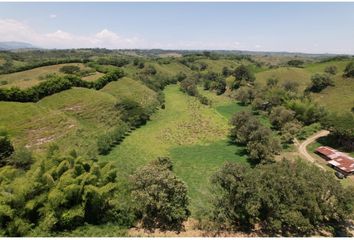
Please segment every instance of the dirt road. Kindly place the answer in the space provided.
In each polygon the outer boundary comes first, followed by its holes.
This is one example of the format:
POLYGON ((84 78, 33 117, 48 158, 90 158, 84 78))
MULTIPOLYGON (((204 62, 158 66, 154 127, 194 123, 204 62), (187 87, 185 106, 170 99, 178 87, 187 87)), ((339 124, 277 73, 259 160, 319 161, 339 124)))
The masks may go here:
POLYGON ((315 164, 321 168, 324 169, 324 167, 317 163, 316 164, 316 160, 309 154, 307 150, 307 146, 318 139, 318 138, 326 136, 330 133, 326 130, 322 130, 320 131, 308 138, 303 142, 300 144, 296 138, 295 143, 298 148, 299 153, 307 160, 315 164))

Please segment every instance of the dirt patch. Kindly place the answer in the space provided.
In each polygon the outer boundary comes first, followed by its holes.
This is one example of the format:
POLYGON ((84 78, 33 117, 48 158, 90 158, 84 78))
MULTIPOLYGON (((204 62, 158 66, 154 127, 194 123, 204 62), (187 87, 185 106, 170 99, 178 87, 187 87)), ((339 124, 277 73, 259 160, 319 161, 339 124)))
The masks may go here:
POLYGON ((185 230, 178 233, 179 232, 169 231, 164 231, 157 230, 153 232, 148 231, 138 227, 133 228, 129 229, 128 234, 129 237, 255 237, 260 236, 256 234, 258 233, 252 233, 248 234, 241 232, 218 232, 204 231, 196 228, 197 221, 193 219, 190 219, 184 223, 185 230))

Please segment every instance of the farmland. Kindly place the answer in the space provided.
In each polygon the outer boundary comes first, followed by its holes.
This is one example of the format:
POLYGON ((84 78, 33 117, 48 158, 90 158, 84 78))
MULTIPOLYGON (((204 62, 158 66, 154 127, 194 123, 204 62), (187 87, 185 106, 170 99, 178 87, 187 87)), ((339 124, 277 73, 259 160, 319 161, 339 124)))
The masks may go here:
MULTIPOLYGON (((0 186, 3 191, 11 191, 13 198, 0 199, 16 215, 9 215, 3 235, 16 236, 95 236, 99 235, 120 236, 127 234, 129 228, 144 228, 143 216, 149 216, 148 208, 168 207, 165 213, 182 220, 176 225, 167 225, 174 231, 185 223, 196 222, 201 231, 219 227, 216 221, 229 221, 222 211, 244 211, 250 222, 265 221, 264 230, 271 237, 271 232, 267 227, 274 223, 266 216, 249 213, 248 200, 226 200, 233 187, 238 197, 252 196, 253 208, 266 205, 267 211, 278 211, 280 221, 293 217, 290 206, 303 214, 301 219, 312 224, 303 232, 292 231, 290 235, 315 235, 321 226, 311 219, 311 203, 328 206, 317 197, 318 191, 327 191, 331 185, 342 191, 333 191, 332 196, 338 202, 350 189, 352 182, 335 180, 333 171, 320 172, 316 167, 299 160, 294 138, 305 139, 317 130, 327 128, 336 133, 326 144, 334 146, 340 141, 348 142, 341 134, 351 139, 350 131, 342 133, 342 127, 334 124, 337 116, 331 113, 347 113, 352 116, 354 83, 352 78, 343 77, 343 73, 351 58, 325 60, 312 57, 302 57, 302 66, 291 66, 287 63, 293 59, 289 56, 270 58, 259 56, 227 55, 205 52, 172 54, 146 51, 129 53, 116 50, 101 50, 47 52, 47 59, 43 62, 36 51, 23 52, 22 60, 8 67, 0 77, 7 82, 1 86, 0 97, 11 100, 0 101, 0 137, 13 153, 4 160, 0 169, 0 186), (317 92, 309 91, 314 74, 323 73, 330 66, 336 66, 337 72, 330 76, 334 83, 317 92), (297 200, 275 208, 281 196, 286 194, 298 196, 297 200), (63 73, 62 66, 79 66, 79 72, 63 73), (277 184, 279 176, 295 186, 284 188, 277 184), (33 95, 36 90, 40 97, 23 99, 21 94, 33 95), (306 211, 296 204, 303 200, 306 211), (309 184, 311 178, 316 178, 316 185, 309 184), (23 228, 12 228, 13 224, 20 224, 23 228), (309 193, 304 198, 298 192, 309 193), (270 202, 260 202, 264 198, 270 202), (19 87, 22 91, 10 88, 19 87)), ((344 127, 350 130, 351 118, 345 115, 344 127)), ((321 143, 317 142, 309 147, 311 151, 321 143)), ((323 219, 334 217, 329 213, 324 213, 323 219)), ((346 151, 353 155, 349 141, 346 151)), ((287 231, 275 224, 280 232, 287 231)), ((226 234, 239 234, 231 230, 226 234)))

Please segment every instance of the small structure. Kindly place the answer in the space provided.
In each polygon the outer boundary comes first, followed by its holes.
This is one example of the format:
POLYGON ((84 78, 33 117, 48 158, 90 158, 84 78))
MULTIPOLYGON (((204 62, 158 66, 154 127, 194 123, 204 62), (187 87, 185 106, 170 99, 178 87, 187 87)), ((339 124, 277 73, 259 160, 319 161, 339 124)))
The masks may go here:
POLYGON ((314 151, 319 155, 327 160, 332 160, 343 155, 344 154, 334 149, 327 146, 320 146, 314 151))
POLYGON ((341 152, 327 146, 321 146, 314 151, 321 156, 323 158, 328 161, 328 165, 335 169, 339 172, 346 176, 353 174, 354 174, 354 158, 351 157, 341 152))
POLYGON ((335 159, 328 162, 328 164, 332 166, 332 167, 346 176, 350 175, 354 173, 354 159, 348 156, 343 155, 335 159))

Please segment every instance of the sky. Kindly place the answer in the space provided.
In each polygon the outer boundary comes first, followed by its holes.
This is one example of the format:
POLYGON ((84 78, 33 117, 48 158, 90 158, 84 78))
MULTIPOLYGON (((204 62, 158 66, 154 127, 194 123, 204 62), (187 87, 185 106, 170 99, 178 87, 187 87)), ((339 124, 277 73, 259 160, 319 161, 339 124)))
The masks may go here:
POLYGON ((313 53, 327 53, 354 54, 354 2, 350 3, 243 3, 239 2, 229 3, 193 3, 189 2, 169 3, 126 3, 122 2, 108 3, 7 3, 1 2, 0 7, 0 41, 20 41, 27 42, 39 47, 48 48, 87 48, 96 47, 114 49, 130 49, 135 48, 150 49, 154 48, 169 49, 198 49, 268 51, 279 51, 313 53))

